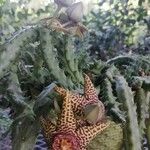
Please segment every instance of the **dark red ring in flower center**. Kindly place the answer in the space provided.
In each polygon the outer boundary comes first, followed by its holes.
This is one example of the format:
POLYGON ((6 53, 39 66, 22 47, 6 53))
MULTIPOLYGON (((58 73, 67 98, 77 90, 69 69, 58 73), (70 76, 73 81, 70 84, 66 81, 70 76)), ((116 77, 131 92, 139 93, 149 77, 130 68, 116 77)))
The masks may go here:
POLYGON ((79 145, 79 141, 77 139, 75 135, 66 133, 57 133, 53 138, 52 149, 55 150, 78 150, 80 149, 79 145))

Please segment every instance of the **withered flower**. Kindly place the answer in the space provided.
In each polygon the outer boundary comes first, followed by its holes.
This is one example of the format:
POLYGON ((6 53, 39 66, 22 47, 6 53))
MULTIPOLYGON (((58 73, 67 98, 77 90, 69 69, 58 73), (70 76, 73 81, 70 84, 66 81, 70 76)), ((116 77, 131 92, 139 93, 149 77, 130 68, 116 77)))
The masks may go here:
POLYGON ((67 7, 71 6, 74 0, 54 0, 55 3, 59 6, 63 7, 67 7))
POLYGON ((74 22, 76 22, 76 23, 81 21, 83 17, 83 3, 81 2, 77 2, 79 3, 75 3, 69 7, 68 8, 66 11, 67 14, 70 19, 74 22))

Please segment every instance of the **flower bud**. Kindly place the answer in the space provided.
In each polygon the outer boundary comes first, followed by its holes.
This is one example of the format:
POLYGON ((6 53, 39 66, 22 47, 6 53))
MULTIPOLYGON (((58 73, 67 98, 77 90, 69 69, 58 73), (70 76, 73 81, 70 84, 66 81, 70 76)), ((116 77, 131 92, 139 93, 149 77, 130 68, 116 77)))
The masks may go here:
POLYGON ((66 12, 68 16, 72 21, 76 22, 80 22, 82 20, 83 16, 83 3, 81 2, 77 2, 79 3, 74 3, 73 5, 68 8, 66 12))
POLYGON ((70 4, 72 4, 74 0, 54 0, 54 2, 58 5, 64 7, 68 7, 72 5, 70 4))
POLYGON ((85 107, 83 110, 83 111, 85 118, 89 124, 95 124, 99 122, 104 119, 105 119, 105 112, 104 107, 101 101, 100 101, 97 103, 89 104, 86 106, 85 107))

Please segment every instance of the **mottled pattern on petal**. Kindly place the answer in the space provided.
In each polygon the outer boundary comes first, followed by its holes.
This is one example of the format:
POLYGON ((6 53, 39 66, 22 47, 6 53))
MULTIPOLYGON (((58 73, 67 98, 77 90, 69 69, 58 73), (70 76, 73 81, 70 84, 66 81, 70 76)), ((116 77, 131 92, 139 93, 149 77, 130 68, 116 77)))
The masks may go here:
MULTIPOLYGON (((85 92, 84 96, 74 93, 71 92, 59 87, 55 87, 55 91, 63 97, 63 103, 61 112, 60 117, 57 122, 55 131, 49 132, 49 127, 46 126, 49 124, 50 126, 50 130, 52 125, 50 121, 44 128, 43 127, 44 132, 48 133, 50 135, 49 140, 46 140, 49 147, 52 147, 53 150, 61 150, 62 148, 70 150, 74 149, 75 150, 85 150, 88 143, 99 133, 109 126, 109 122, 106 121, 106 120, 102 122, 102 120, 94 124, 90 124, 85 121, 82 117, 81 115, 85 106, 92 104, 98 103, 100 102, 97 95, 93 85, 91 81, 87 75, 85 75, 85 92), (77 113, 80 112, 79 114, 77 113)), ((104 113, 100 109, 99 113, 104 113)), ((100 107, 100 105, 97 106, 100 107)), ((45 124, 45 119, 44 122, 45 124)), ((42 123, 44 126, 43 122, 42 123)))
POLYGON ((63 127, 66 127, 69 131, 69 129, 74 131, 76 128, 76 121, 72 108, 72 102, 70 98, 70 94, 68 90, 66 93, 66 95, 64 99, 62 109, 60 121, 60 125, 58 126, 58 130, 63 130, 63 127))
POLYGON ((42 117, 40 117, 41 127, 42 125, 43 133, 45 138, 49 143, 49 141, 51 138, 52 133, 56 130, 56 126, 53 124, 52 123, 50 119, 48 118, 46 119, 42 117))
POLYGON ((110 123, 108 122, 106 123, 100 123, 96 125, 84 126, 78 129, 77 132, 77 136, 79 137, 80 141, 81 144, 83 148, 87 146, 88 143, 89 145, 89 143, 96 135, 104 130, 108 127, 110 123))
MULTIPOLYGON (((93 104, 97 104, 99 108, 99 113, 97 119, 94 121, 97 122, 104 118, 105 116, 105 109, 104 105, 99 99, 93 84, 90 79, 85 73, 84 75, 84 95, 81 95, 76 93, 70 92, 70 98, 72 101, 72 107, 75 114, 79 115, 83 115, 83 109, 88 105, 93 104)), ((60 96, 65 97, 66 93, 66 90, 64 88, 56 86, 54 89, 55 89, 55 90, 60 96)))

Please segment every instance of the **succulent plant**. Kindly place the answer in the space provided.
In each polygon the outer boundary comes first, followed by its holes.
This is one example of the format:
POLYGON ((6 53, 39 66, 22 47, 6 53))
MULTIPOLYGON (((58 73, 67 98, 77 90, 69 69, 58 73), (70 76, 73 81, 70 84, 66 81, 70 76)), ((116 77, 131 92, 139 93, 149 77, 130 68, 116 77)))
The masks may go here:
MULTIPOLYGON (((5 90, 4 95, 14 112, 13 117, 13 122, 10 128, 13 132, 12 137, 12 145, 15 150, 23 150, 27 148, 32 149, 40 129, 38 119, 41 114, 47 115, 57 106, 53 102, 53 100, 60 100, 52 91, 54 82, 56 82, 62 86, 71 90, 75 90, 82 94, 83 82, 83 72, 91 72, 95 81, 95 85, 100 89, 99 97, 105 104, 106 112, 113 120, 110 127, 107 131, 98 136, 92 143, 96 142, 96 145, 93 144, 89 145, 89 149, 110 149, 119 150, 123 142, 123 147, 131 145, 131 149, 142 149, 142 144, 141 140, 145 135, 147 136, 150 144, 150 138, 149 111, 150 107, 149 105, 150 97, 149 93, 150 89, 150 80, 147 76, 150 71, 150 66, 149 59, 141 56, 119 56, 102 63, 89 55, 88 52, 80 48, 75 47, 74 42, 79 43, 79 40, 76 39, 71 35, 59 32, 41 23, 35 26, 31 26, 16 33, 0 47, 0 85, 4 86, 1 78, 7 78, 8 86, 4 89, 0 87, 0 92, 5 90), (138 73, 141 68, 145 72, 142 76, 138 73)), ((81 2, 72 4, 72 1, 54 0, 57 4, 68 8, 66 12, 69 18, 74 24, 78 25, 83 17, 83 6, 81 2)), ((96 120, 102 117, 96 104, 90 107, 85 107, 85 117, 91 122, 96 120)), ((86 43, 84 47, 88 47, 86 43)), ((61 103, 59 107, 61 108, 61 103)))

